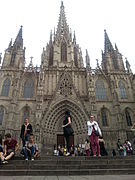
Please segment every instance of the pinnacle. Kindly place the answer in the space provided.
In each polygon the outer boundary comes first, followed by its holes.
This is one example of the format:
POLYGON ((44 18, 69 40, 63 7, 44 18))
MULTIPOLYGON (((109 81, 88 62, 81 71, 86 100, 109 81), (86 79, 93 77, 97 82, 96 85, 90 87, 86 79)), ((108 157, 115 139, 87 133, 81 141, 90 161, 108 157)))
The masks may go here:
POLYGON ((104 47, 104 51, 107 52, 111 52, 113 49, 112 43, 111 42, 105 29, 104 31, 104 42, 105 40, 104 47))
POLYGON ((18 47, 23 47, 23 43, 22 34, 22 27, 24 26, 20 26, 20 29, 14 43, 14 47, 15 45, 18 49, 18 47))
POLYGON ((69 38, 70 37, 69 28, 69 27, 66 20, 65 12, 64 8, 63 1, 61 1, 60 13, 59 17, 58 26, 57 24, 56 38, 60 40, 62 36, 63 37, 64 35, 65 38, 69 38))

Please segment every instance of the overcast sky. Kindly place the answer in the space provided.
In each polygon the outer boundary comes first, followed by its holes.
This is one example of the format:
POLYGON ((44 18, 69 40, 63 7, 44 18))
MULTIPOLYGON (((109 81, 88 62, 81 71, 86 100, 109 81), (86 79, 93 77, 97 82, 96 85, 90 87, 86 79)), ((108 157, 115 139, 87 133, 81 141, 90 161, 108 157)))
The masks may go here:
MULTIPOLYGON (((131 66, 131 70, 135 73, 135 19, 134 21, 135 13, 135 0, 63 0, 68 24, 71 29, 76 32, 76 38, 78 43, 82 49, 83 53, 83 57, 85 57, 85 49, 88 49, 89 55, 91 60, 91 64, 92 68, 95 68, 97 58, 101 63, 101 50, 104 49, 104 29, 106 29, 112 44, 116 43, 120 52, 123 56, 124 62, 126 56, 131 66)), ((49 40, 50 30, 57 26, 60 10, 61 0, 1 0, 0 5, 0 53, 2 53, 2 58, 4 55, 4 51, 8 46, 10 40, 12 37, 14 41, 19 30, 21 25, 23 26, 23 33, 24 45, 26 48, 26 59, 27 65, 30 60, 30 56, 34 56, 33 61, 34 65, 40 65, 41 59, 41 55, 43 47, 46 47, 46 44, 49 40)))

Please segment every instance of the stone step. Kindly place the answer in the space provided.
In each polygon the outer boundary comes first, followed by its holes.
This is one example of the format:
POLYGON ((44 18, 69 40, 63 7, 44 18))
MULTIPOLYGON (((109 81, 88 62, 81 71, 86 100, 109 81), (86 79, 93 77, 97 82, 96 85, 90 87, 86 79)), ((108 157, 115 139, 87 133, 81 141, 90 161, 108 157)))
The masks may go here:
POLYGON ((128 160, 130 159, 116 160, 118 159, 112 160, 108 160, 98 159, 98 161, 96 160, 91 159, 87 160, 64 160, 66 159, 61 160, 57 159, 59 160, 38 160, 32 161, 28 160, 30 161, 20 160, 13 160, 9 161, 10 164, 17 165, 21 164, 21 165, 25 164, 26 166, 26 163, 32 165, 32 164, 36 164, 43 165, 41 164, 48 165, 52 165, 50 164, 57 165, 77 165, 75 164, 80 165, 86 165, 84 164, 94 165, 101 164, 99 165, 109 164, 107 165, 112 164, 119 164, 117 165, 121 164, 119 165, 128 164, 135 164, 135 159, 132 159, 128 160))
POLYGON ((82 165, 52 165, 54 164, 47 166, 49 165, 41 165, 37 164, 31 165, 33 164, 26 165, 28 164, 24 165, 26 164, 22 165, 14 165, 14 166, 11 164, 7 164, 9 165, 3 165, 2 169, 13 170, 29 169, 34 169, 43 170, 47 169, 45 170, 51 169, 49 170, 61 169, 59 170, 64 169, 70 169, 68 170, 73 169, 97 169, 95 168, 100 169, 119 169, 117 168, 121 169, 126 168, 128 169, 130 165, 130 168, 134 168, 135 166, 135 164, 128 164, 120 165, 119 168, 117 164, 113 165, 112 164, 108 165, 99 165, 101 164, 91 165, 88 164, 84 165, 86 164, 82 165))
MULTIPOLYGON (((108 160, 106 159, 110 160, 113 159, 111 160, 120 159, 126 159, 124 160, 129 159, 135 159, 135 155, 131 155, 133 156, 124 156, 126 157, 122 156, 113 156, 115 157, 111 156, 102 156, 101 158, 99 157, 95 157, 89 156, 91 157, 85 156, 44 156, 38 157, 38 160, 59 160, 57 159, 61 160, 65 160, 63 159, 68 160, 66 159, 71 160, 88 160, 90 159, 99 160, 99 158, 103 160, 108 160)), ((15 155, 14 160, 21 160, 24 158, 21 156, 16 156, 15 155)))
POLYGON ((0 176, 9 176, 11 175, 16 176, 14 175, 22 176, 29 175, 36 176, 41 175, 39 176, 52 175, 58 176, 63 175, 93 175, 116 174, 135 174, 135 156, 121 157, 69 157, 58 157, 50 156, 50 158, 48 157, 41 157, 39 158, 34 161, 26 161, 20 157, 16 157, 12 160, 10 160, 8 164, 2 164, 0 167, 0 176))
POLYGON ((1 170, 0 168, 0 176, 66 176, 71 175, 69 176, 78 175, 120 175, 135 174, 135 168, 129 169, 126 168, 122 169, 99 169, 95 168, 97 169, 79 169, 65 170, 61 169, 57 170, 41 170, 23 169, 14 171, 12 170, 1 170))

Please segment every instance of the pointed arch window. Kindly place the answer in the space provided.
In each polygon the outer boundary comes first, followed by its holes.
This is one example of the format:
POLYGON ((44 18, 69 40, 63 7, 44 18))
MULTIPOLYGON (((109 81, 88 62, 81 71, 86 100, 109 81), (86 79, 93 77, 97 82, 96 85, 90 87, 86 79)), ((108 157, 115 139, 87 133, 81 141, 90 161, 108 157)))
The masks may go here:
POLYGON ((96 99, 99 100, 106 100, 107 99, 106 95, 106 91, 104 83, 102 80, 97 80, 96 83, 96 99))
POLYGON ((74 47, 74 62, 76 67, 78 67, 77 54, 77 49, 78 48, 74 47))
POLYGON ((2 106, 0 106, 0 125, 2 125, 4 114, 4 107, 2 106))
POLYGON ((29 107, 26 106, 24 109, 23 114, 23 123, 25 119, 28 118, 29 120, 30 115, 30 111, 29 107))
POLYGON ((53 46, 50 47, 49 56, 49 65, 53 65, 53 54, 54 50, 53 46))
POLYGON ((127 110, 126 108, 125 113, 127 124, 127 126, 132 126, 132 121, 130 113, 128 109, 127 110))
POLYGON ((16 52, 13 52, 11 58, 10 64, 11 66, 14 65, 15 60, 16 56, 16 52))
POLYGON ((62 42, 61 47, 61 61, 63 62, 67 61, 67 46, 66 42, 62 42))
POLYGON ((8 97, 9 93, 10 85, 10 79, 8 78, 4 80, 2 88, 1 95, 2 96, 8 97))
POLYGON ((27 79, 24 84, 23 98, 32 98, 34 94, 34 81, 31 79, 27 79))
POLYGON ((102 110, 101 108, 101 112, 102 124, 104 126, 108 126, 107 112, 107 111, 104 107, 102 110))
POLYGON ((112 57, 113 61, 113 65, 115 70, 116 70, 120 69, 118 68, 117 55, 113 53, 112 57))
POLYGON ((127 99, 127 97, 125 85, 122 81, 119 81, 118 86, 119 86, 120 96, 121 99, 127 99))

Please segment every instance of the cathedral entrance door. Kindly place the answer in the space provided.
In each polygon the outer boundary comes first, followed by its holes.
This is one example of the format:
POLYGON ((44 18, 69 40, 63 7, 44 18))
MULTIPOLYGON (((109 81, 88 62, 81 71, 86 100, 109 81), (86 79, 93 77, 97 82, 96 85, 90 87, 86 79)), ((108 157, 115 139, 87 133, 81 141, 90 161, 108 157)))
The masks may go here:
MULTIPOLYGON (((57 146, 60 145, 65 146, 65 142, 64 135, 62 134, 58 134, 57 137, 57 146)), ((72 135, 71 137, 70 135, 69 142, 70 146, 73 145, 74 145, 74 135, 72 135)))

